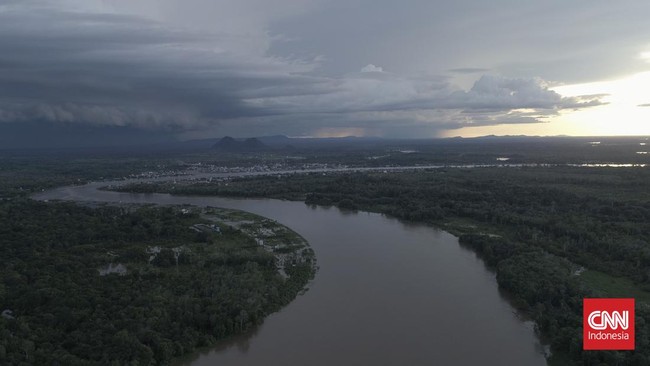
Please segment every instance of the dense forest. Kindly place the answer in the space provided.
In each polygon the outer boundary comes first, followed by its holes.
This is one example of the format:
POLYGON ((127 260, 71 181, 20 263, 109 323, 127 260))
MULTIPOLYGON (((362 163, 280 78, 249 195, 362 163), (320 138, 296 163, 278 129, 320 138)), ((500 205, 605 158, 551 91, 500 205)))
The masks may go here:
POLYGON ((0 312, 0 365, 166 365, 174 358, 232 335, 244 332, 261 323, 265 316, 291 301, 315 273, 311 264, 301 264, 287 268, 287 280, 278 274, 275 255, 260 248, 251 236, 234 227, 223 225, 218 233, 191 229, 192 225, 207 221, 194 210, 181 210, 175 207, 103 206, 93 208, 67 203, 45 203, 17 198, 0 202, 0 312))
POLYGON ((40 155, 9 155, 0 151, 0 200, 18 196, 26 197, 35 192, 54 187, 84 183, 109 178, 118 179, 136 173, 153 170, 160 171, 169 171, 178 168, 178 162, 164 157, 151 158, 103 155, 91 155, 87 156, 51 153, 40 155))
POLYGON ((140 192, 164 191, 179 194, 257 196, 302 200, 309 204, 334 205, 344 209, 357 209, 385 213, 402 219, 433 224, 460 236, 460 244, 473 248, 496 272, 499 285, 510 294, 516 306, 533 318, 540 334, 551 346, 553 364, 598 365, 650 365, 650 242, 650 168, 604 168, 544 167, 528 168, 440 169, 427 171, 395 173, 307 174, 230 179, 219 182, 182 184, 162 183, 131 184, 121 190, 140 192), (587 296, 616 296, 637 298, 637 352, 582 352, 582 299, 587 296))
MULTIPOLYGON (((50 187, 149 174, 173 176, 194 171, 197 166, 298 169, 324 164, 362 167, 442 164, 493 164, 503 158, 510 163, 648 163, 647 156, 637 154, 639 139, 602 139, 597 147, 587 139, 495 139, 488 138, 413 142, 395 141, 318 145, 261 154, 217 154, 201 151, 142 154, 55 152, 2 152, 0 159, 0 311, 11 311, 0 318, 0 365, 165 364, 172 358, 254 326, 267 314, 293 298, 313 273, 313 267, 289 267, 290 281, 283 281, 277 275, 272 254, 254 249, 247 234, 225 229, 222 237, 190 231, 187 227, 202 220, 194 214, 181 215, 172 208, 84 207, 61 203, 37 203, 25 198, 50 187), (147 250, 158 245, 162 249, 153 260, 147 250), (103 276, 99 271, 117 271, 103 276), (120 264, 128 271, 122 276, 120 264)), ((508 292, 514 304, 533 319, 540 334, 553 348, 552 364, 621 365, 649 365, 650 251, 648 247, 650 206, 650 170, 646 168, 595 168, 558 166, 529 168, 442 169, 393 173, 324 173, 224 179, 207 183, 132 184, 124 190, 184 194, 270 197, 384 213, 406 220, 432 224, 458 235, 462 245, 472 248, 496 273, 500 287, 508 292), (581 299, 586 296, 627 296, 637 298, 637 352, 582 352, 581 347, 581 299)))

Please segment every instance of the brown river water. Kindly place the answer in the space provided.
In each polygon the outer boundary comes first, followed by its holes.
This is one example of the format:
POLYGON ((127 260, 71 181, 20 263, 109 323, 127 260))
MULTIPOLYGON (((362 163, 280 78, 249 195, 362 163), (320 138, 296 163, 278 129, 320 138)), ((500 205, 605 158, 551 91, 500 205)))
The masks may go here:
POLYGON ((400 366, 437 365, 546 365, 543 349, 534 333, 532 324, 521 319, 507 300, 499 293, 495 276, 474 253, 461 247, 456 237, 428 226, 404 223, 380 214, 342 211, 336 208, 312 207, 300 202, 272 200, 174 196, 166 194, 136 194, 98 191, 97 187, 107 183, 95 183, 84 186, 59 188, 39 194, 36 199, 134 203, 183 204, 232 208, 252 212, 275 220, 291 228, 308 240, 315 252, 320 269, 306 292, 280 311, 269 316, 260 327, 250 334, 223 342, 215 348, 198 353, 181 361, 182 365, 198 366, 219 365, 273 366, 336 365, 400 366))

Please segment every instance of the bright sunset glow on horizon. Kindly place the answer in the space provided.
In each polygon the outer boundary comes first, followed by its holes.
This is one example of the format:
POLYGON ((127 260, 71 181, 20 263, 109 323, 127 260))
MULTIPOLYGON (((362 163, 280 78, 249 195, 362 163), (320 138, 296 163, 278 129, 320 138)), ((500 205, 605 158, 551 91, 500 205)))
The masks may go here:
POLYGON ((588 95, 603 95, 601 101, 607 103, 599 106, 577 110, 562 111, 558 116, 549 117, 546 123, 537 123, 514 125, 502 125, 483 127, 473 127, 447 131, 442 135, 446 137, 456 136, 471 137, 490 135, 525 135, 548 136, 562 135, 579 136, 650 136, 650 72, 643 72, 619 79, 606 81, 559 86, 550 88, 565 97, 588 95))

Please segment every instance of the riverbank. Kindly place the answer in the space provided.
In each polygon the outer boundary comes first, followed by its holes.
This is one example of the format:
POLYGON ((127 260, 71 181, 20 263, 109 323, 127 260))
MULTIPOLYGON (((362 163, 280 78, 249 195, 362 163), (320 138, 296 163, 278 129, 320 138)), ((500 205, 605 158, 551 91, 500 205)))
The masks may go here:
POLYGON ((281 311, 270 315, 244 348, 234 344, 200 356, 191 365, 284 365, 291 364, 332 365, 373 364, 390 365, 439 363, 444 364, 477 364, 494 365, 513 364, 546 365, 541 348, 536 340, 530 323, 521 322, 505 299, 500 296, 494 276, 475 255, 459 246, 455 237, 427 226, 405 224, 378 214, 352 212, 305 205, 304 203, 261 199, 232 199, 209 197, 172 196, 165 194, 131 194, 97 190, 102 182, 86 186, 66 187, 43 193, 41 199, 146 203, 228 207, 255 213, 289 226, 303 236, 318 255, 319 273, 306 295, 297 298, 281 311), (470 352, 465 352, 457 347, 468 344, 479 345, 470 352), (479 319, 470 314, 484 314, 479 319))
MULTIPOLYGON (((644 270, 650 263, 646 250, 650 233, 649 169, 642 167, 593 167, 545 166, 513 168, 443 169, 394 173, 374 172, 363 173, 294 175, 229 179, 223 182, 206 182, 174 185, 150 183, 121 188, 136 191, 162 191, 179 194, 220 195, 243 197, 267 197, 302 200, 309 204, 336 206, 346 209, 379 212, 410 221, 428 223, 445 229, 459 236, 461 243, 478 253, 496 272, 500 287, 512 294, 516 306, 534 319, 540 334, 551 343, 554 355, 562 359, 562 363, 605 362, 623 358, 647 359, 647 349, 638 350, 635 355, 611 352, 583 352, 581 345, 581 305, 583 297, 639 297, 638 324, 645 324, 650 312, 643 299, 648 298, 648 277, 644 270)), ((639 329, 640 343, 646 342, 646 330, 639 329)))
POLYGON ((0 202, 0 235, 2 268, 0 272, 0 306, 10 311, 11 317, 0 318, 0 335, 11 331, 12 337, 0 337, 0 360, 9 364, 50 364, 54 362, 69 365, 116 363, 163 364, 216 342, 259 326, 268 315, 281 309, 303 291, 315 272, 315 257, 306 240, 293 231, 274 221, 252 214, 234 210, 185 206, 93 203, 81 205, 65 202, 38 202, 22 199, 0 202))

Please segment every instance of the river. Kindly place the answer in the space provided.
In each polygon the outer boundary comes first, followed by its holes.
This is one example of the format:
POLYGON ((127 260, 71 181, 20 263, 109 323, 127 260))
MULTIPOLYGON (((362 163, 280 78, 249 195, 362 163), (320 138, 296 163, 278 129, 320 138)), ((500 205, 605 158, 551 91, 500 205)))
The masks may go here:
POLYGON ((186 358, 182 365, 201 366, 213 365, 316 366, 348 365, 399 366, 436 365, 547 365, 531 323, 522 320, 498 290, 495 276, 474 253, 461 247, 456 237, 428 226, 409 224, 379 214, 342 211, 336 208, 312 207, 300 202, 272 200, 174 196, 166 194, 132 194, 96 190, 105 183, 93 183, 85 186, 64 187, 38 194, 34 198, 46 200, 102 201, 106 202, 207 205, 245 210, 273 219, 291 228, 307 239, 314 250, 320 268, 308 291, 279 312, 270 315, 254 333, 225 342, 215 348, 186 358))

